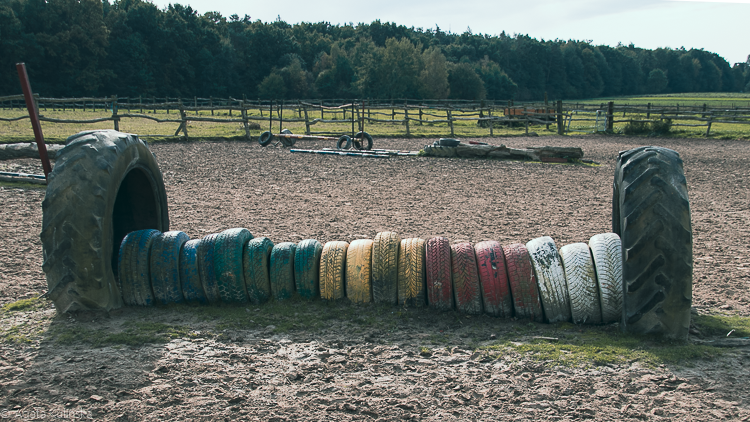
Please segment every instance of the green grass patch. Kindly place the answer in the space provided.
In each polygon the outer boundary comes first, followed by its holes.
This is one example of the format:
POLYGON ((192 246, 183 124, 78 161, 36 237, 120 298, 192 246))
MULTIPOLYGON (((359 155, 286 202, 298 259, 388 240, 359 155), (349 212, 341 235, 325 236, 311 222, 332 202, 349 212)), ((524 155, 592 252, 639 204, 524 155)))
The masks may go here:
POLYGON ((750 337, 750 318, 738 316, 720 315, 698 315, 693 317, 693 322, 698 329, 703 335, 712 336, 725 336, 732 331, 731 337, 750 337))
POLYGON ((39 309, 45 306, 45 302, 37 296, 32 297, 27 299, 22 299, 3 305, 2 310, 5 313, 18 312, 23 311, 27 311, 39 309))

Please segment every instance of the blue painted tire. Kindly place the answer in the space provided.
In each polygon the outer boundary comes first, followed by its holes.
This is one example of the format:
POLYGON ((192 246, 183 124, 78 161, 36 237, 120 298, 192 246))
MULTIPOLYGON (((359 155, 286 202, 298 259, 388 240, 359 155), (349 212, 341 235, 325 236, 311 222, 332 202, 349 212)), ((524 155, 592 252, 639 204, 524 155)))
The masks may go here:
POLYGON ((189 240, 189 236, 183 232, 179 231, 171 231, 156 235, 153 241, 149 255, 151 284, 156 302, 164 305, 176 303, 183 303, 184 299, 180 280, 179 261, 180 251, 183 245, 189 240))
POLYGON ((214 259, 215 251, 215 242, 219 234, 210 234, 201 239, 197 249, 197 256, 199 272, 201 281, 207 300, 211 304, 218 304, 221 300, 216 276, 214 259))
POLYGON ((215 241, 214 250, 214 264, 218 287, 221 300, 225 303, 246 303, 248 299, 243 272, 243 250, 248 241, 253 238, 252 234, 246 229, 242 228, 234 228, 226 230, 219 234, 215 241))
POLYGON ((269 272, 269 260, 270 254, 273 248, 273 242, 269 239, 265 237, 251 239, 248 243, 243 254, 243 269, 248 297, 251 303, 256 304, 265 303, 271 296, 271 292, 269 272))
POLYGON ((282 301, 291 298, 295 292, 294 277, 294 260, 296 249, 296 244, 289 242, 283 242, 273 247, 270 257, 270 284, 273 297, 278 301, 282 301))
POLYGON ((294 277, 297 293, 302 297, 306 299, 313 299, 319 295, 319 277, 320 259, 323 247, 321 243, 314 239, 307 239, 300 242, 297 247, 294 258, 294 277))
POLYGON ((151 284, 149 266, 149 255, 151 246, 155 237, 161 233, 157 230, 146 229, 129 233, 123 238, 118 257, 118 281, 123 300, 126 305, 137 306, 149 306, 154 304, 154 297, 151 284))
POLYGON ((189 303, 209 304, 201 282, 197 257, 197 248, 201 241, 200 239, 186 241, 180 253, 179 261, 180 279, 184 300, 189 303))

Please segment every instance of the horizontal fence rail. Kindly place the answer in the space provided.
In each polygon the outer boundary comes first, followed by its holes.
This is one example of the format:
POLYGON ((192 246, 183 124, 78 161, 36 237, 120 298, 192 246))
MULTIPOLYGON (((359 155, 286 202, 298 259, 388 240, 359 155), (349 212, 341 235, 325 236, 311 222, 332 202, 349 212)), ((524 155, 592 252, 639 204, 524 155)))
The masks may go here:
MULTIPOLYGON (((397 135, 412 136, 416 126, 435 126, 445 128, 445 135, 456 136, 456 129, 465 129, 467 124, 486 129, 490 137, 498 127, 522 127, 528 135, 530 126, 555 126, 558 134, 581 132, 613 131, 615 125, 642 124, 669 119, 672 127, 706 127, 706 136, 710 135, 712 124, 750 125, 750 106, 745 107, 671 106, 646 104, 584 103, 558 101, 554 103, 516 103, 512 101, 400 100, 275 100, 269 101, 227 98, 116 97, 46 98, 35 94, 41 121, 56 124, 88 124, 112 121, 114 130, 119 130, 121 119, 145 119, 162 124, 179 124, 173 134, 144 136, 187 136, 190 122, 241 125, 243 133, 249 140, 252 130, 282 131, 285 125, 304 125, 305 135, 339 135, 363 131, 374 125, 385 127, 402 127, 397 135), (83 119, 45 117, 43 113, 50 109, 57 111, 88 111, 106 113, 103 117, 83 119), (312 131, 319 126, 320 131, 312 131)), ((0 110, 26 109, 22 95, 0 97, 0 110)), ((11 122, 28 119, 28 114, 14 117, 0 117, 0 122, 11 122)))

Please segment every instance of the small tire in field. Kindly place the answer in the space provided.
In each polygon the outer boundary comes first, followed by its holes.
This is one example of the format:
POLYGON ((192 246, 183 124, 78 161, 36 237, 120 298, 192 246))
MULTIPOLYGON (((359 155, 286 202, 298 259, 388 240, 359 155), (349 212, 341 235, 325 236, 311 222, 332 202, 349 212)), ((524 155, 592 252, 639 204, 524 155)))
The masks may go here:
POLYGON ((372 290, 373 302, 378 303, 397 304, 398 298, 397 294, 398 278, 398 261, 400 244, 401 240, 398 234, 391 232, 380 232, 375 237, 373 241, 372 254, 372 290))
POLYGON ((507 272, 504 254, 501 245, 495 241, 486 241, 475 244, 475 252, 480 283, 482 293, 484 312, 488 315, 505 318, 509 318, 513 316, 513 305, 507 272))
POLYGON ((538 322, 543 322, 544 317, 536 278, 533 270, 529 253, 525 245, 518 243, 504 246, 503 247, 510 288, 512 293, 515 316, 520 319, 528 319, 538 322))
POLYGON ((319 295, 319 277, 320 259, 323 247, 321 243, 314 239, 304 239, 297 246, 294 257, 294 278, 297 292, 302 298, 309 299, 313 299, 319 295))
POLYGON ((692 289, 692 273, 693 267, 691 214, 683 163, 677 152, 666 148, 649 146, 621 152, 618 158, 613 186, 613 231, 620 236, 622 248, 622 271, 624 291, 622 328, 626 331, 647 334, 651 333, 686 341, 691 319, 692 289))
POLYGON ((425 242, 426 263, 426 284, 428 303, 431 308, 446 311, 453 309, 453 296, 452 281, 451 258, 451 251, 449 240, 444 237, 433 237, 425 242))
POLYGON ((570 301, 563 268, 559 253, 553 239, 547 235, 527 242, 526 247, 529 253, 537 280, 546 322, 550 323, 571 321, 570 301))
POLYGON ((291 147, 294 146, 297 140, 296 138, 279 137, 279 139, 283 146, 287 147, 291 147))
POLYGON ((456 310, 463 313, 474 315, 478 315, 482 313, 482 301, 480 285, 475 253, 474 249, 469 242, 451 245, 451 258, 452 276, 454 296, 456 305, 456 310))
POLYGON ((229 304, 235 304, 246 303, 248 300, 243 272, 242 260, 245 246, 253 237, 249 230, 242 228, 234 228, 223 231, 219 234, 215 241, 214 252, 214 263, 218 289, 222 302, 229 304))
POLYGON ((267 302, 271 296, 269 260, 271 252, 274 246, 272 241, 264 236, 250 240, 247 244, 243 256, 243 269, 248 297, 251 303, 256 304, 261 304, 267 302))
POLYGON ((425 258, 424 240, 420 238, 407 238, 400 241, 398 272, 398 284, 397 288, 398 298, 398 304, 402 306, 410 306, 421 307, 425 305, 425 258))
POLYGON ((209 304, 217 304, 221 302, 221 298, 217 281, 214 256, 215 254, 215 242, 219 234, 215 233, 203 237, 200 242, 197 248, 197 257, 200 277, 203 287, 203 289, 209 304))
POLYGON ((365 132, 358 132, 352 140, 354 147, 359 150, 372 150, 374 142, 372 137, 369 133, 365 132))
POLYGON ((347 150, 351 148, 352 144, 352 141, 350 137, 346 135, 342 135, 338 140, 336 146, 337 144, 337 149, 343 149, 347 150))
POLYGON ((294 276, 294 260, 296 249, 296 244, 291 242, 283 242, 274 246, 270 255, 270 284, 272 295, 276 301, 282 301, 291 298, 294 294, 295 289, 294 276))
POLYGON ((183 246, 180 252, 179 264, 180 276, 180 281, 184 299, 187 303, 196 303, 204 305, 208 303, 200 278, 197 259, 197 247, 200 243, 200 239, 186 241, 183 246))
POLYGON ((622 318, 623 296, 622 271, 622 251, 620 237, 614 233, 606 233, 593 236, 589 242, 589 246, 593 260, 596 276, 603 323, 619 322, 622 318))
POLYGON ((346 264, 346 272, 345 277, 347 298, 354 303, 370 303, 372 300, 371 285, 372 267, 371 265, 373 240, 368 239, 357 239, 352 242, 347 249, 346 264))
POLYGON ((154 238, 152 245, 149 258, 150 262, 150 275, 152 288, 156 302, 165 305, 179 303, 184 303, 184 298, 180 278, 179 258, 182 247, 186 242, 190 240, 188 235, 180 231, 172 231, 159 234, 154 238))
POLYGON ((273 134, 269 131, 262 132, 258 139, 259 144, 264 147, 270 144, 274 138, 273 134))
POLYGON ((41 233, 43 260, 42 268, 46 276, 49 298, 53 301, 58 312, 62 313, 82 310, 111 310, 122 306, 122 295, 118 288, 117 271, 118 255, 123 238, 130 232, 146 229, 154 229, 163 232, 169 231, 168 205, 163 179, 155 158, 147 144, 136 135, 109 130, 83 131, 68 138, 66 146, 57 153, 54 168, 50 174, 42 207, 43 214, 41 233))
POLYGON ((129 233, 123 239, 118 258, 118 267, 120 290, 122 294, 123 303, 132 306, 149 306, 154 304, 154 297, 150 278, 149 257, 151 247, 156 236, 160 234, 158 230, 146 229, 129 233))
POLYGON ((562 260, 570 302, 572 320, 573 324, 600 324, 602 320, 602 313, 595 270, 589 247, 586 243, 576 243, 562 246, 559 251, 562 260))
POLYGON ((320 295, 321 299, 333 301, 344 298, 346 294, 345 289, 345 281, 346 259, 347 251, 349 243, 341 241, 334 241, 325 243, 321 254, 320 275, 320 295))

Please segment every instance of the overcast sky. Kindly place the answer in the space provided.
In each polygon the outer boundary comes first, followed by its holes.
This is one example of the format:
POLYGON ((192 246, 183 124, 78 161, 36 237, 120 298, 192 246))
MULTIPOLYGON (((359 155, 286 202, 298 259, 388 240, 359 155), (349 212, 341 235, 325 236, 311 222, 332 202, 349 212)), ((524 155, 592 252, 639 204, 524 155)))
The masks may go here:
POLYGON ((152 0, 161 9, 171 2, 191 6, 201 14, 216 10, 226 17, 236 14, 240 16, 249 15, 252 20, 273 21, 278 17, 290 24, 302 22, 328 22, 332 24, 369 23, 377 19, 410 27, 433 29, 437 26, 445 32, 464 33, 469 27, 474 34, 526 34, 536 39, 589 40, 596 45, 634 44, 638 47, 652 49, 660 47, 704 49, 719 54, 731 64, 746 61, 750 51, 750 0, 619 0, 537 0, 527 1, 513 0, 369 0, 287 0, 253 1, 221 0, 152 0))

